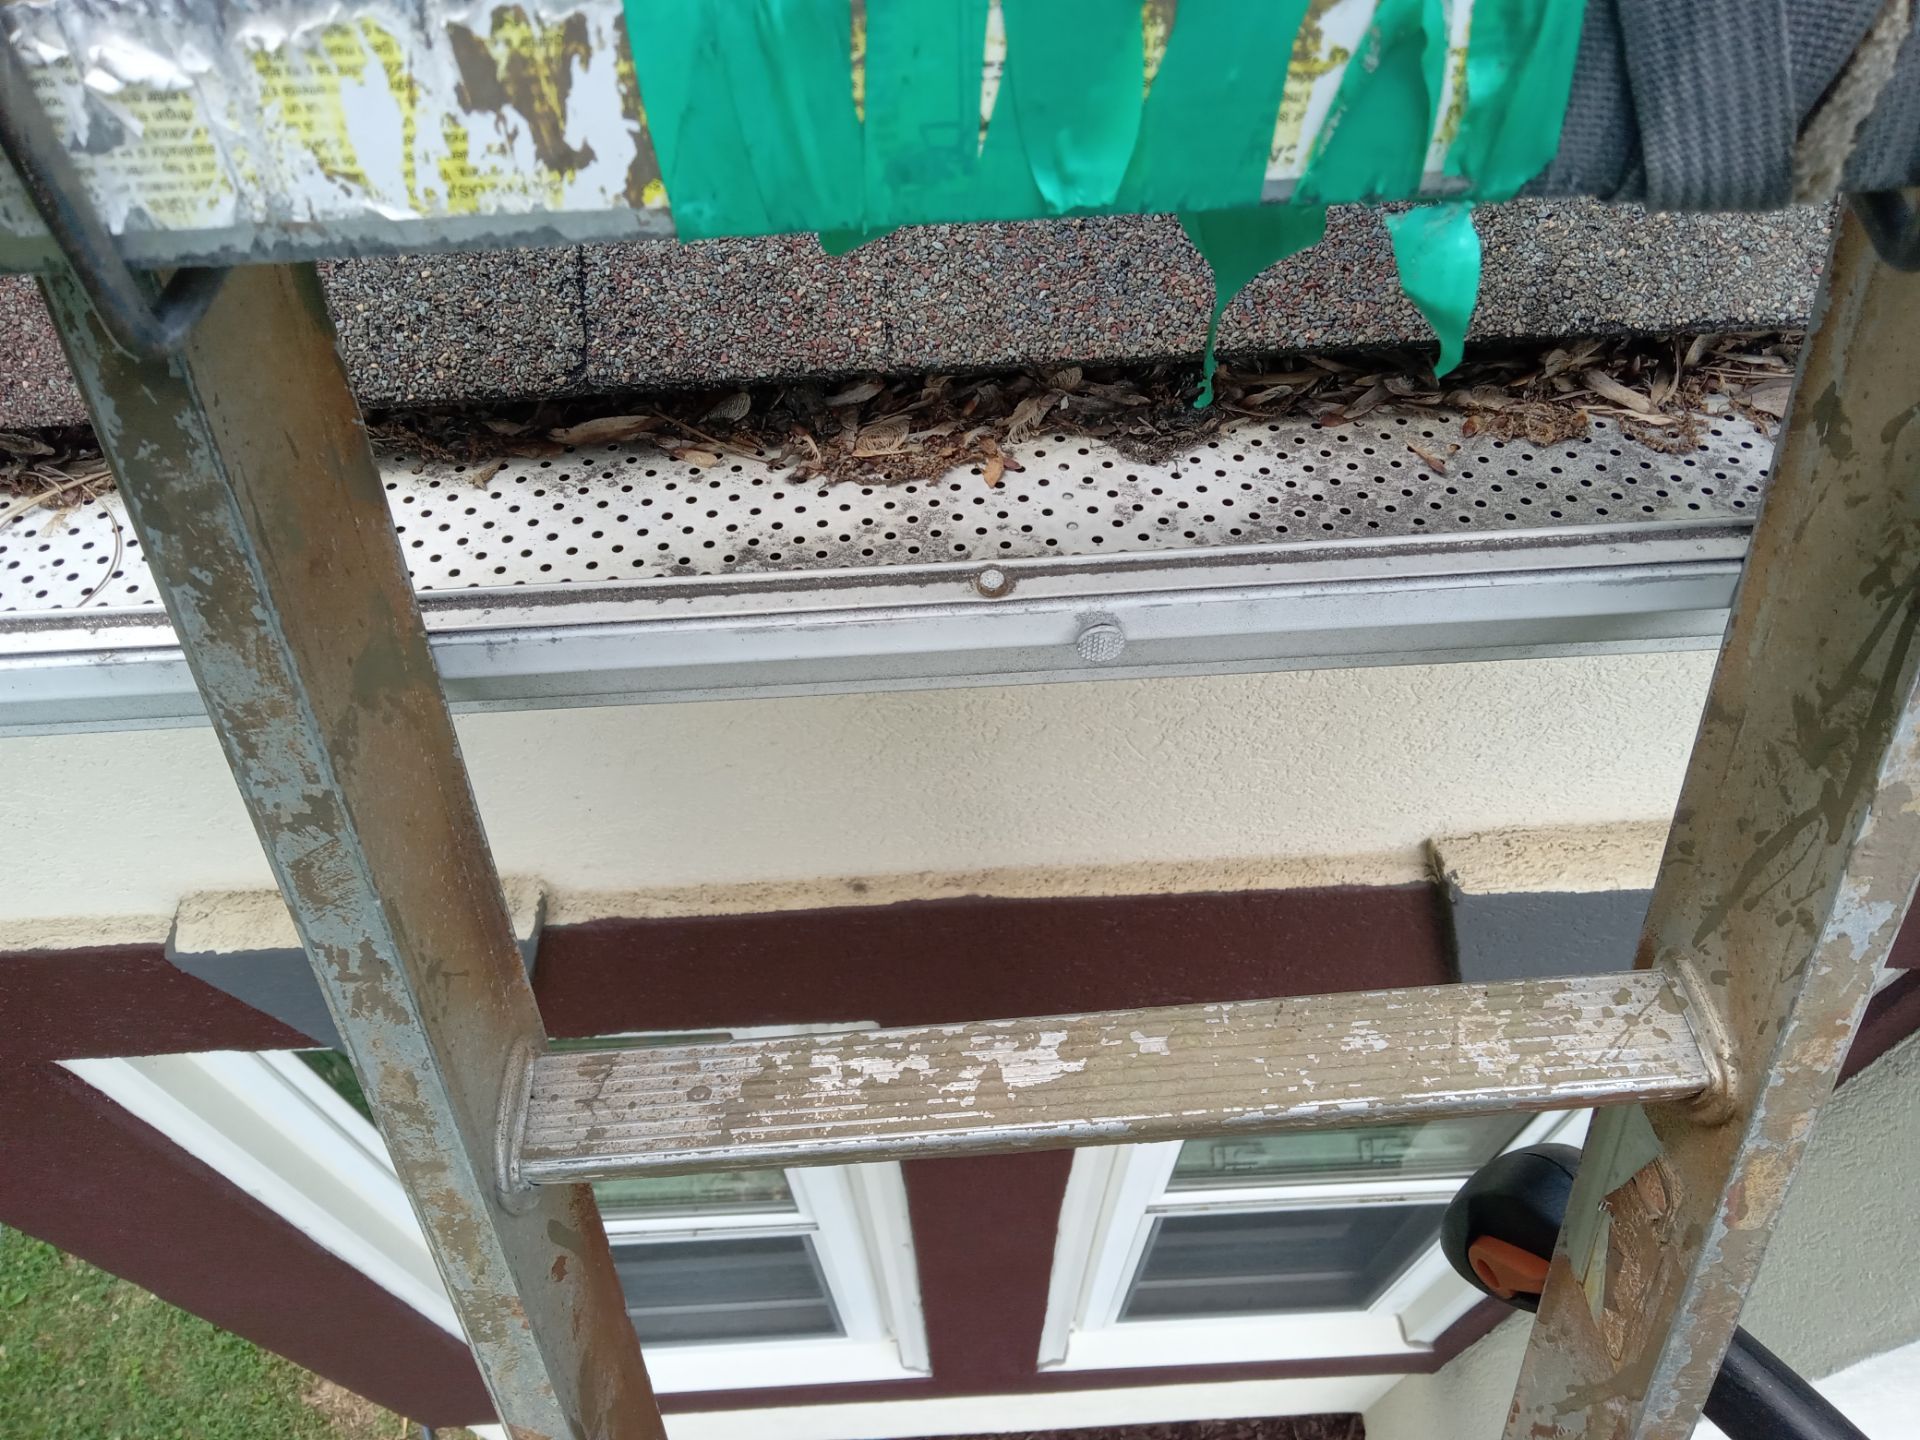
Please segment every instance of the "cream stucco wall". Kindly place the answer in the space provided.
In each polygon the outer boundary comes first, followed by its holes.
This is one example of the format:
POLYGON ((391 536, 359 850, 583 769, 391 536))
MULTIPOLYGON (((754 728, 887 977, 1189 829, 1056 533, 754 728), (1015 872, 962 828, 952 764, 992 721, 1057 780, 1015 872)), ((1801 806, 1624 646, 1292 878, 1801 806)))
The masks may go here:
MULTIPOLYGON (((1871 1356, 1920 1340, 1920 1121, 1920 1036, 1909 1038, 1841 1089, 1821 1113, 1742 1319, 1756 1337, 1805 1374, 1824 1377, 1871 1356)), ((1913 1414, 1920 1414, 1920 1368, 1912 1374, 1913 1414)))
POLYGON ((1434 1374, 1405 1377, 1364 1413, 1368 1440, 1496 1440, 1501 1434, 1520 1371, 1532 1324, 1531 1317, 1518 1314, 1434 1374))
MULTIPOLYGON (((543 878, 555 892, 729 883, 802 877, 1287 856, 1368 856, 1381 870, 1416 873, 1422 841, 1437 833, 1662 817, 1671 810, 1713 658, 1683 653, 475 715, 460 720, 461 739, 501 870, 543 878)), ((262 886, 271 882, 211 732, 203 728, 0 741, 0 831, 8 857, 0 922, 41 922, 55 916, 164 916, 188 891, 262 886)))

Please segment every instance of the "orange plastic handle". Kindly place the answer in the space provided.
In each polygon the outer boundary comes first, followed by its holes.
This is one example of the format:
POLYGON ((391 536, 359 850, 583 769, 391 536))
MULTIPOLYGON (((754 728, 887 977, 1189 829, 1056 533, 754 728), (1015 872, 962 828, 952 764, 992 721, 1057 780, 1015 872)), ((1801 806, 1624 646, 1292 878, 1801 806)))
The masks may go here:
POLYGON ((1469 1261, 1475 1273, 1491 1293, 1504 1300, 1512 1300, 1516 1294, 1538 1294, 1543 1291, 1549 1267, 1549 1261, 1507 1241, 1489 1236, 1482 1236, 1473 1241, 1468 1250, 1469 1261))

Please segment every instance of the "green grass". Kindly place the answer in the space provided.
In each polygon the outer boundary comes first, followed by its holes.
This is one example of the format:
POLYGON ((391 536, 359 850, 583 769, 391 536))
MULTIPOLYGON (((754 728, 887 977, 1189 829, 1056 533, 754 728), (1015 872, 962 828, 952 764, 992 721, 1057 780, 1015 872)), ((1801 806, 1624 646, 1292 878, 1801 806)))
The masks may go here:
POLYGON ((281 1358, 164 1302, 136 1286, 17 1232, 0 1227, 0 1435, 9 1440, 396 1440, 419 1433, 394 1416, 281 1358))

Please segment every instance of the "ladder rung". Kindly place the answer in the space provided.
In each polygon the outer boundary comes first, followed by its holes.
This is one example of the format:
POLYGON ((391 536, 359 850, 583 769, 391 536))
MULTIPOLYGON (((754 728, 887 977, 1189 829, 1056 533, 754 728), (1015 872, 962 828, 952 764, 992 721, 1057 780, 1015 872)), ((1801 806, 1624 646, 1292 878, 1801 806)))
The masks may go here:
POLYGON ((522 1181, 544 1184, 648 1174, 1144 1141, 1346 1123, 1681 1098, 1706 1090, 1712 1077, 1680 992, 1663 973, 1640 971, 1605 976, 1446 986, 847 1033, 548 1054, 535 1065, 517 1165, 522 1181))

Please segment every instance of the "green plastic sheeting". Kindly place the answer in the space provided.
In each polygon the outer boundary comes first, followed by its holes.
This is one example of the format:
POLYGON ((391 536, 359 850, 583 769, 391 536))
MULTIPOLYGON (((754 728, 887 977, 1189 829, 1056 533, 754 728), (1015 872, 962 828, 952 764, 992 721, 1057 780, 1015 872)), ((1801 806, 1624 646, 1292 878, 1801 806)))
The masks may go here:
POLYGON ((1221 318, 1234 297, 1254 278, 1281 259, 1317 244, 1324 237, 1325 209, 1285 206, 1257 206, 1234 211, 1205 212, 1180 215, 1182 228, 1213 271, 1215 298, 1207 334, 1202 387, 1194 408, 1205 408, 1213 400, 1213 381, 1217 366, 1216 345, 1221 318))
POLYGON ((1476 0, 1465 66, 1466 99, 1458 132, 1447 153, 1446 172, 1467 179, 1474 197, 1483 201, 1510 200, 1550 162, 1557 150, 1572 83, 1580 33, 1584 24, 1585 0, 1476 0))
POLYGON ((1433 327, 1440 341, 1440 354, 1435 367, 1435 375, 1445 375, 1459 364, 1478 294, 1482 259, 1481 243, 1472 221, 1472 206, 1463 202, 1421 207, 1385 217, 1403 291, 1433 327))
POLYGON ((1260 204, 1277 115, 1286 89, 1287 65, 1309 0, 1273 0, 1251 8, 1241 0, 1180 0, 1176 21, 1147 98, 1138 140, 1120 197, 1121 209, 1191 211, 1240 208, 1260 204))
MULTIPOLYGON (((1144 45, 1139 0, 1002 0, 1007 45, 1001 107, 1011 98, 1019 126, 1018 142, 1049 211, 1063 214, 1109 207, 1115 202, 1140 135, 1143 110, 1144 45)), ((998 116, 988 130, 987 149, 1011 152, 998 116)))
POLYGON ((1447 15, 1443 0, 1380 0, 1358 49, 1346 66, 1331 109, 1317 135, 1294 196, 1296 203, 1326 204, 1412 198, 1419 190, 1445 75, 1447 52, 1447 15))
MULTIPOLYGON (((984 135, 980 104, 990 0, 865 0, 863 69, 856 99, 853 0, 626 0, 629 38, 650 133, 681 239, 814 230, 836 254, 902 225, 1095 213, 1174 211, 1216 275, 1202 404, 1210 395, 1219 318, 1236 293, 1266 266, 1319 240, 1328 203, 1410 198, 1419 192, 1446 74, 1452 0, 1379 0, 1311 148, 1291 206, 1260 206, 1275 125, 1308 0, 1179 0, 1152 83, 1147 83, 1142 0, 1000 0, 1007 56, 984 135)), ((1569 91, 1585 0, 1474 0, 1457 134, 1446 161, 1468 198, 1509 198, 1553 156, 1569 91)), ((1479 247, 1466 206, 1448 203, 1389 219, 1404 288, 1441 337, 1441 373, 1456 363, 1477 292, 1479 247)))

